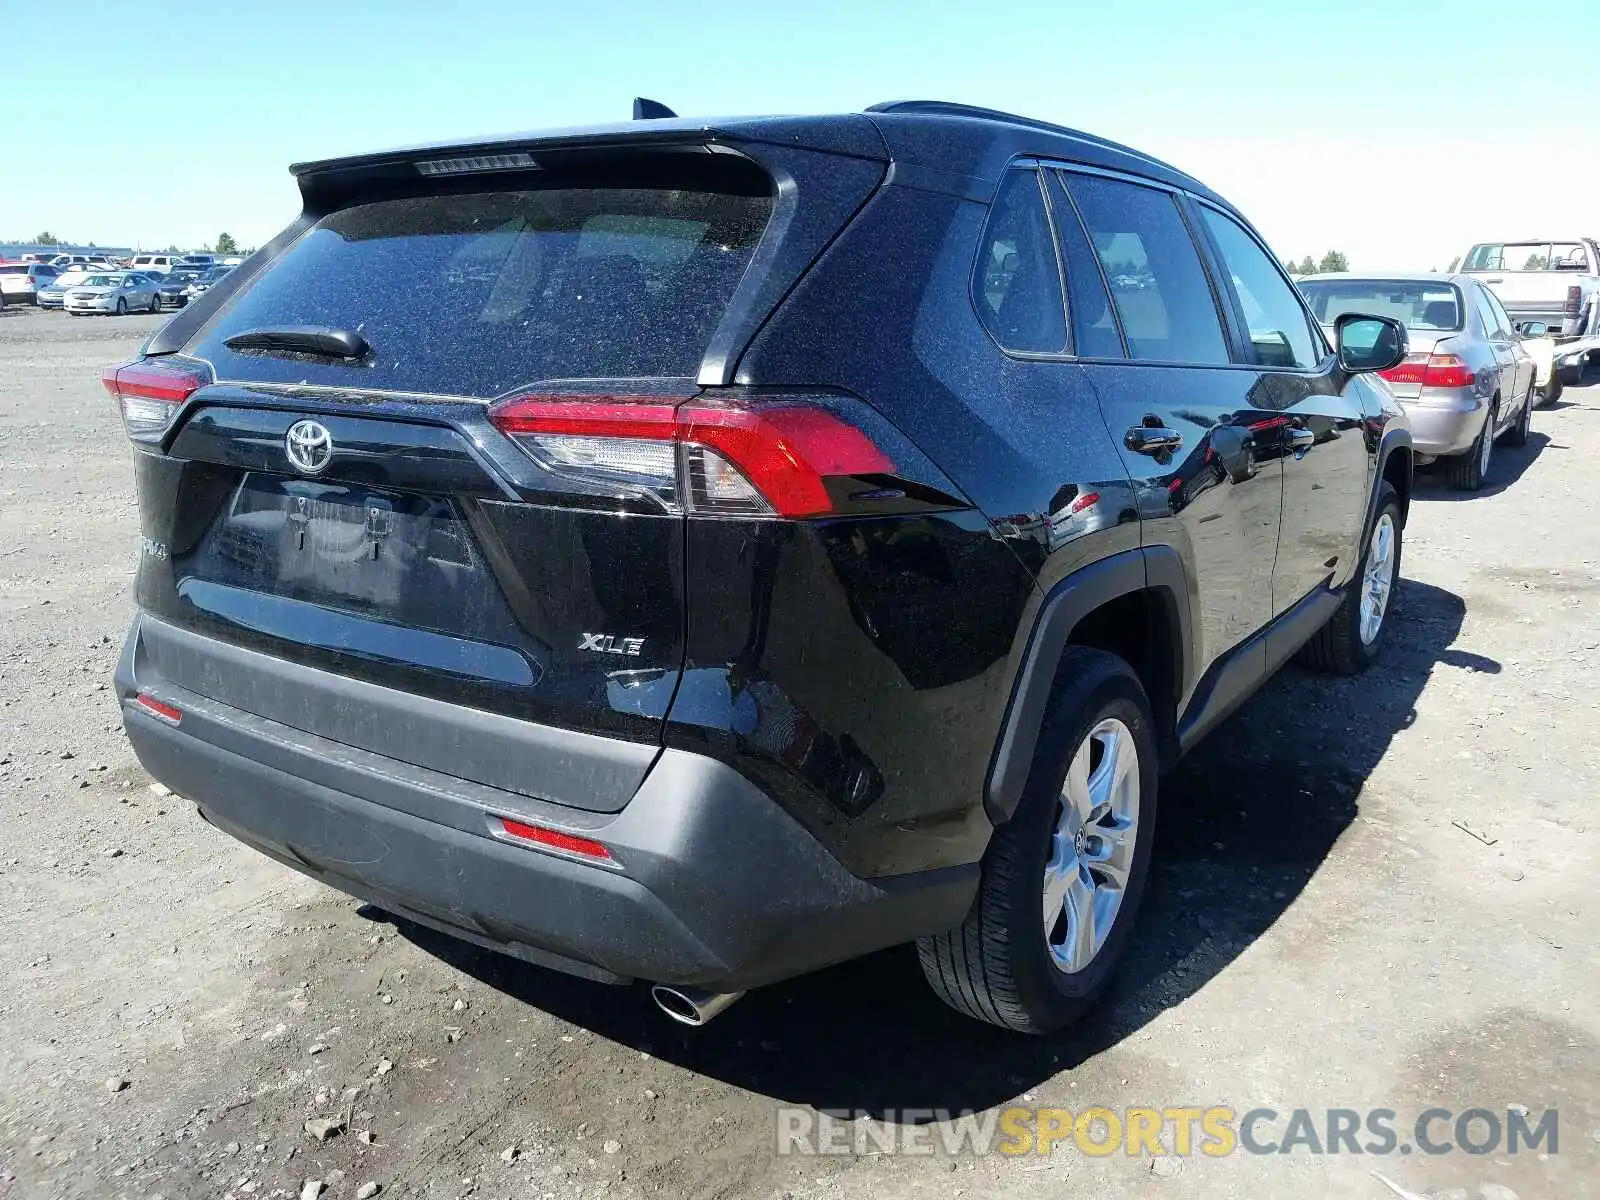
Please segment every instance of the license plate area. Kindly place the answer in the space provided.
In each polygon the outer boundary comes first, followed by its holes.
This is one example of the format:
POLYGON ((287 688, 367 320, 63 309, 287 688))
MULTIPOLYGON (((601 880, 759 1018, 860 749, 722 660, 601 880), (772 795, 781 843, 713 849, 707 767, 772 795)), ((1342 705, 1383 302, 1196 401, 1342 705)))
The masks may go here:
POLYGON ((484 600, 498 598, 498 589, 474 545, 462 515, 449 498, 405 493, 342 482, 285 478, 255 472, 245 475, 185 573, 207 581, 297 599, 404 624, 462 634, 482 633, 484 600))

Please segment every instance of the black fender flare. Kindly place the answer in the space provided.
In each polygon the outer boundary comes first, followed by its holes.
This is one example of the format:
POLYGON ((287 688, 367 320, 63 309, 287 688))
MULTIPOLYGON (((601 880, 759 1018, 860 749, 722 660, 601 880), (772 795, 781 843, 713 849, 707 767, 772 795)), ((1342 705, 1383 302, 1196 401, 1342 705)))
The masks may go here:
POLYGON ((1402 449, 1408 451, 1409 467, 1405 493, 1401 497, 1402 517, 1408 513, 1415 469, 1415 458, 1412 433, 1408 427, 1391 425, 1384 430, 1374 455, 1375 469, 1362 531, 1362 548, 1376 518, 1378 499, 1385 478, 1389 460, 1397 450, 1402 449))
POLYGON ((1173 665, 1174 707, 1192 686, 1196 660, 1192 616, 1197 603, 1190 576, 1178 551, 1167 545, 1153 545, 1119 552, 1080 568, 1053 586, 1041 602, 1014 677, 1012 691, 988 773, 984 799, 986 813, 997 826, 1014 814, 1033 762, 1038 737, 1061 657, 1076 626, 1090 613, 1107 602, 1132 593, 1149 592, 1161 605, 1179 661, 1173 665))

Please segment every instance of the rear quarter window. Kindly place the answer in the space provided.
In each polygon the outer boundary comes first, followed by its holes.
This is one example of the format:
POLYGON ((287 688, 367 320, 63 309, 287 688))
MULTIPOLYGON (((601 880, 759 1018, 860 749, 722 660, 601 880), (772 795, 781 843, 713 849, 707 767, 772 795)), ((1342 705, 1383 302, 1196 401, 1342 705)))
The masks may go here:
POLYGON ((398 198, 351 207, 321 219, 204 329, 191 351, 214 362, 219 377, 489 398, 540 381, 580 378, 691 377, 759 241, 771 211, 771 196, 683 188, 557 187, 398 198), (374 349, 370 364, 356 365, 232 352, 224 341, 241 330, 311 324, 360 331, 374 349))

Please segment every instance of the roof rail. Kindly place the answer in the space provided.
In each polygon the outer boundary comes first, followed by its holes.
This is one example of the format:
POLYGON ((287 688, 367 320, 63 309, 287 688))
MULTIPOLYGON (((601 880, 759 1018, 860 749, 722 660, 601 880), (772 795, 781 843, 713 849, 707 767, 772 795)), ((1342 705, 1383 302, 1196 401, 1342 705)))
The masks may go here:
POLYGON ((1172 165, 1124 144, 1073 128, 1008 112, 954 102, 934 100, 903 100, 877 103, 864 110, 870 113, 901 113, 965 117, 973 119, 997 121, 1057 133, 1123 153, 1178 174, 1186 174, 1172 165))

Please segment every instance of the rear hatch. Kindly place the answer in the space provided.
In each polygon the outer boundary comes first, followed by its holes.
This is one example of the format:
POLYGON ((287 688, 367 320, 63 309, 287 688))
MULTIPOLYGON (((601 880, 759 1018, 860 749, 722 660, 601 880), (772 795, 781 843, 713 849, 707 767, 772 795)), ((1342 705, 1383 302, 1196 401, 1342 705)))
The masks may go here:
POLYGON ((136 443, 143 543, 137 598, 145 613, 140 676, 347 744, 480 783, 609 812, 624 805, 652 761, 634 754, 623 774, 553 797, 516 762, 514 729, 498 755, 480 739, 438 736, 440 719, 457 728, 462 709, 481 709, 489 723, 530 722, 656 746, 682 670, 685 608, 683 507, 649 480, 672 444, 523 436, 504 415, 560 400, 564 413, 621 399, 641 413, 670 413, 696 393, 709 355, 765 313, 757 300, 818 249, 774 247, 781 236, 832 234, 882 177, 881 165, 842 175, 855 189, 821 204, 826 220, 808 233, 755 151, 645 145, 601 152, 462 158, 460 171, 397 160, 301 180, 312 213, 264 270, 243 269, 179 316, 181 344, 107 374, 136 443), (294 665, 289 673, 231 671, 194 633, 294 665), (306 666, 379 687, 308 689, 306 666))

